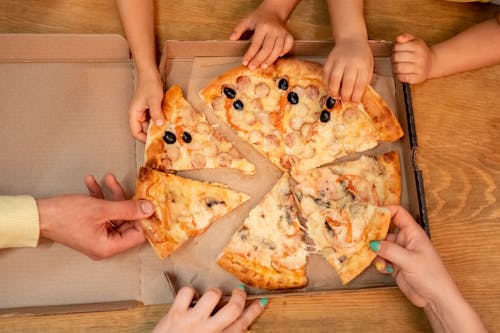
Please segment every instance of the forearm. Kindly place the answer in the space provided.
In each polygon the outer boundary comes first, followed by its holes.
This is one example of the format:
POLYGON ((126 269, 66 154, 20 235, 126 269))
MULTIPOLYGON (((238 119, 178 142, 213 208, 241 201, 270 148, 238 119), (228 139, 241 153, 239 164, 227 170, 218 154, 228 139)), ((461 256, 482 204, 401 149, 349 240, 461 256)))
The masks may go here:
POLYGON ((351 0, 347 1, 343 0, 327 0, 331 27, 334 40, 338 43, 341 40, 360 40, 358 39, 367 40, 367 31, 363 11, 363 0, 351 0))
POLYGON ((117 0, 117 5, 119 14, 123 29, 133 56, 139 77, 143 75, 159 75, 156 60, 156 52, 154 34, 154 9, 152 0, 117 0))
POLYGON ((441 43, 439 43, 431 47, 434 58, 431 67, 429 78, 441 77, 452 74, 476 69, 500 63, 500 23, 497 18, 489 20, 472 27, 453 37, 441 43))
POLYGON ((276 15, 282 22, 286 22, 293 11, 300 1, 301 0, 264 0, 260 5, 258 9, 276 15))
POLYGON ((458 290, 452 294, 444 295, 440 299, 440 300, 425 307, 424 310, 435 333, 446 333, 450 332, 457 333, 475 332, 477 333, 488 332, 480 318, 476 312, 460 293, 458 290))

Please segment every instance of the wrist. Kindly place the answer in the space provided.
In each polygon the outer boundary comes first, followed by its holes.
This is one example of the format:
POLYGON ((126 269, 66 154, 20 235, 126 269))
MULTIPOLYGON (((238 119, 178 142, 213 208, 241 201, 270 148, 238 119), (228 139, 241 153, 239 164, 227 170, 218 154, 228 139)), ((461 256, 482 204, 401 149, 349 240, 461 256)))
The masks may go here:
POLYGON ((429 68, 428 72, 427 79, 430 79, 440 77, 444 75, 438 71, 440 67, 438 64, 439 59, 435 49, 434 46, 429 48, 429 68))
POLYGON ((297 4, 297 1, 288 1, 284 2, 280 0, 269 0, 267 1, 263 1, 257 10, 261 13, 267 15, 272 16, 278 20, 283 24, 287 21, 291 13, 297 4))
POLYGON ((50 213, 51 207, 49 203, 48 203, 50 199, 36 199, 36 202, 38 210, 39 220, 39 224, 40 236, 43 237, 48 238, 50 237, 46 236, 50 234, 50 213))

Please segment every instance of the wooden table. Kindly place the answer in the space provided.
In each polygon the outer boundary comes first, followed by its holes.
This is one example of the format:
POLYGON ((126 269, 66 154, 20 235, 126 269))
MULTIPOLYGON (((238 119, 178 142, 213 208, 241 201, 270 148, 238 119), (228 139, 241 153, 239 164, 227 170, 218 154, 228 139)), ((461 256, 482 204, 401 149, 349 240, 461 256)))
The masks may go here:
MULTIPOLYGON (((412 87, 413 98, 419 143, 418 161, 424 175, 431 230, 433 242, 462 292, 479 313, 491 331, 500 331, 500 200, 500 64, 490 68, 433 80, 412 87)), ((252 326, 254 332, 427 332, 431 330, 423 311, 409 303, 398 289, 391 289, 316 296, 290 297, 271 301, 265 312, 252 326)), ((431 43, 439 42, 474 24, 494 16, 500 9, 493 5, 465 4, 428 0, 373 0, 367 2, 365 12, 370 39, 393 40, 397 34, 406 31, 416 34, 431 43)), ((108 0, 25 1, 1 0, 0 5, 0 33, 122 33, 114 3, 108 0)), ((261 1, 200 0, 180 1, 156 1, 156 24, 158 41, 169 39, 226 39, 236 22, 261 1)), ((62 315, 0 318, 0 332, 46 331, 60 332, 149 332, 168 309, 168 304, 135 308, 130 310, 62 315)), ((296 39, 330 39, 327 10, 323 0, 303 0, 288 23, 296 39)))

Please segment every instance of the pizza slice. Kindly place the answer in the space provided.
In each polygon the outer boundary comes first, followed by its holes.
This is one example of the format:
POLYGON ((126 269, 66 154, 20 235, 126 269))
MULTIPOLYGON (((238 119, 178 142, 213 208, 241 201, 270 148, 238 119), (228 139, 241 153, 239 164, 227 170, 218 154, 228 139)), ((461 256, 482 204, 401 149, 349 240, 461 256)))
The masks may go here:
POLYGON ((207 168, 220 168, 224 167, 238 169, 247 174, 255 174, 255 166, 245 159, 236 147, 231 144, 226 138, 213 128, 203 115, 195 110, 184 98, 181 88, 174 84, 166 93, 162 105, 165 123, 161 128, 150 122, 145 149, 145 162, 146 166, 162 171, 175 170, 185 170, 207 168))
POLYGON ((173 174, 160 172, 146 167, 141 167, 137 180, 135 199, 143 199, 151 201, 155 207, 155 212, 151 217, 141 220, 141 225, 146 237, 155 250, 159 257, 163 259, 169 255, 189 239, 204 232, 215 220, 229 213, 251 197, 246 194, 234 191, 222 185, 191 180, 173 174))
POLYGON ((256 207, 252 209, 241 227, 233 236, 216 262, 225 270, 231 273, 244 283, 254 287, 266 289, 277 289, 300 288, 307 284, 305 269, 308 252, 303 241, 303 233, 298 218, 289 182, 289 176, 285 173, 273 188, 256 207))
POLYGON ((306 225, 309 235, 316 245, 317 249, 337 271, 341 280, 345 284, 361 273, 370 264, 377 254, 369 249, 369 241, 386 238, 390 222, 390 212, 386 209, 379 206, 400 203, 401 189, 401 180, 399 158, 397 152, 390 152, 386 154, 374 157, 363 156, 359 159, 313 170, 305 174, 300 174, 295 177, 299 183, 294 190, 295 197, 298 203, 300 211, 306 220, 306 225))

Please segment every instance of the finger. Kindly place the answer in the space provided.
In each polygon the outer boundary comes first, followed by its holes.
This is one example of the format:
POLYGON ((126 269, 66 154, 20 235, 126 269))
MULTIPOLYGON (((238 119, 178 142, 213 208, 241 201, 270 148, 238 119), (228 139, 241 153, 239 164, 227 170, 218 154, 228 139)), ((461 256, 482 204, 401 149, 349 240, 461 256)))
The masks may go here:
POLYGON ((395 242, 398 235, 399 234, 393 233, 388 233, 387 238, 386 236, 386 240, 391 242, 395 242))
MULTIPOLYGON (((264 304, 261 298, 261 300, 256 300, 251 303, 243 312, 243 313, 240 318, 239 318, 235 324, 241 328, 241 331, 246 331, 253 321, 262 314, 265 308, 264 304)), ((266 301, 267 303, 267 298, 266 301)))
POLYGON ((387 262, 384 258, 377 256, 375 260, 373 261, 373 265, 378 272, 385 274, 390 273, 386 271, 387 262))
POLYGON ((274 62, 283 52, 283 50, 285 42, 285 37, 280 37, 282 38, 276 38, 275 43, 270 55, 264 60, 261 66, 264 70, 266 68, 274 62))
POLYGON ((142 130, 142 124, 146 119, 146 112, 145 108, 138 103, 136 99, 133 99, 130 104, 128 114, 129 112, 129 124, 131 131, 132 135, 138 140, 145 143, 146 138, 146 134, 142 130))
POLYGON ((270 56, 274 49, 276 44, 277 38, 274 37, 269 35, 266 35, 262 46, 259 52, 253 58, 248 65, 249 69, 253 70, 259 67, 263 62, 266 59, 270 56))
POLYGON ((289 52, 292 48, 294 43, 294 39, 292 35, 289 33, 286 34, 283 50, 280 56, 283 56, 289 52))
POLYGON ((361 102, 362 96, 363 96, 369 81, 369 76, 365 73, 361 73, 359 70, 358 73, 353 90, 351 98, 352 102, 357 103, 361 102))
POLYGON ((181 310, 185 310, 189 309, 193 299, 196 294, 196 290, 194 288, 190 287, 182 287, 177 293, 177 294, 173 302, 171 309, 181 310))
POLYGON ((396 74, 396 77, 402 82, 404 82, 412 84, 416 84, 420 83, 424 81, 419 75, 415 74, 396 74))
POLYGON ((394 73, 399 74, 418 74, 417 71, 417 67, 415 63, 405 62, 401 63, 394 63, 393 65, 393 69, 394 73))
POLYGON ((392 223, 397 226, 400 230, 404 230, 408 228, 409 227, 416 227, 420 228, 414 219, 408 211, 401 206, 395 205, 390 205, 385 207, 389 209, 391 213, 391 215, 392 223))
POLYGON ((408 42, 416 39, 416 37, 408 33, 404 33, 399 35, 396 37, 396 42, 399 43, 406 43, 408 42))
POLYGON ((354 86, 357 78, 358 72, 356 69, 350 68, 346 68, 344 72, 341 83, 340 94, 343 101, 351 101, 351 99, 353 92, 354 86))
POLYGON ((264 32, 260 31, 256 31, 252 39, 251 45, 245 54, 243 58, 243 65, 246 66, 249 64, 262 47, 266 35, 264 32))
POLYGON ((231 41, 239 40, 243 33, 249 30, 253 30, 250 24, 250 19, 246 18, 239 22, 233 30, 229 38, 231 41))
POLYGON ((84 180, 90 196, 99 199, 103 199, 104 195, 100 186, 92 175, 86 175, 84 180))
POLYGON ((144 200, 134 200, 112 201, 107 201, 103 200, 102 205, 101 214, 103 214, 102 219, 106 221, 111 220, 118 220, 133 221, 142 219, 147 217, 151 215, 154 211, 154 207, 152 203, 148 201, 144 200))
POLYGON ((219 310, 210 320, 209 324, 213 331, 220 331, 229 326, 239 318, 243 311, 245 306, 246 296, 245 292, 237 288, 232 291, 232 296, 226 305, 219 310))
POLYGON ((392 57, 393 63, 403 63, 407 62, 408 63, 415 62, 416 60, 417 55, 415 52, 411 51, 397 51, 392 54, 392 57))
POLYGON ((403 44, 395 44, 393 48, 393 53, 396 52, 416 52, 414 51, 418 50, 419 46, 418 40, 414 40, 403 44))
POLYGON ((208 318, 215 308, 219 302, 222 295, 222 293, 219 289, 215 288, 210 288, 200 298, 195 306, 192 310, 197 318, 208 318))
POLYGON ((344 69, 345 69, 343 64, 334 64, 334 66, 333 66, 328 80, 329 84, 327 88, 328 88, 330 95, 334 98, 339 98, 340 96, 340 89, 343 77, 344 69))
POLYGON ((378 256, 391 262, 399 266, 404 267, 412 263, 412 257, 411 252, 399 245, 395 243, 387 241, 370 241, 370 248, 377 253, 378 256))
POLYGON ((149 112, 151 119, 157 127, 161 127, 163 126, 165 121, 161 106, 162 101, 163 100, 154 98, 150 100, 149 105, 149 112))
POLYGON ((106 258, 125 251, 132 248, 144 243, 146 239, 142 230, 138 230, 134 228, 130 228, 125 231, 121 233, 120 232, 110 231, 105 239, 101 239, 101 241, 98 247, 98 258, 106 258))
POLYGON ((110 191, 110 199, 114 201, 119 201, 124 200, 126 199, 125 194, 125 192, 120 184, 116 179, 114 175, 110 173, 107 173, 104 178, 104 182, 106 186, 110 191))

